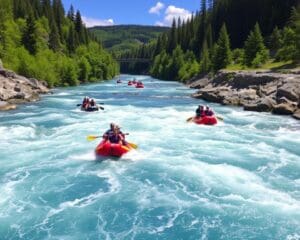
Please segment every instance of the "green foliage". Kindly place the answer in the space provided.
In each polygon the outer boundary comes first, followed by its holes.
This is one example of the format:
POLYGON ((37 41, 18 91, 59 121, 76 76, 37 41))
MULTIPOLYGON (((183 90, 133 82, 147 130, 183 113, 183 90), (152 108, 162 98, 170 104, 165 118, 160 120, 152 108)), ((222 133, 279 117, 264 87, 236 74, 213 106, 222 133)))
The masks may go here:
POLYGON ((184 81, 188 80, 197 75, 199 71, 199 67, 200 67, 193 52, 191 51, 187 51, 184 57, 184 63, 181 67, 178 74, 179 75, 179 79, 184 82, 184 81))
POLYGON ((270 37, 269 44, 269 48, 271 51, 273 56, 275 56, 277 52, 281 47, 283 43, 283 38, 282 40, 281 32, 278 28, 277 26, 276 26, 273 31, 273 32, 270 37))
POLYGON ((119 71, 117 63, 113 60, 112 56, 101 47, 99 43, 93 42, 82 22, 80 14, 77 14, 76 23, 67 19, 64 15, 64 10, 62 6, 61 0, 45 0, 41 1, 37 0, 0 0, 1 7, 0 12, 0 57, 3 61, 5 67, 25 76, 47 81, 50 86, 70 86, 90 80, 94 81, 113 78, 119 71))
POLYGON ((296 52, 293 59, 291 59, 297 62, 299 62, 300 60, 300 6, 297 7, 299 8, 293 8, 292 13, 291 20, 293 29, 294 29, 296 36, 295 35, 296 43, 296 52))
POLYGON ((211 69, 211 62, 209 54, 209 51, 207 46, 207 42, 205 40, 202 50, 200 64, 200 73, 208 73, 211 69))
POLYGON ((246 66, 258 66, 265 63, 269 58, 269 53, 264 44, 264 40, 261 33, 260 28, 258 23, 254 26, 254 30, 250 32, 250 34, 246 40, 244 49, 245 51, 245 55, 244 62, 246 66))
POLYGON ((215 50, 213 58, 213 66, 214 70, 218 70, 224 68, 225 68, 231 63, 232 59, 230 47, 230 42, 229 37, 227 31, 226 25, 224 23, 220 31, 219 38, 215 47, 215 50))
POLYGON ((235 65, 236 64, 242 64, 244 63, 244 59, 245 53, 243 49, 242 49, 236 48, 238 49, 234 49, 232 52, 232 59, 235 65))
POLYGON ((59 73, 61 77, 62 82, 64 86, 73 86, 79 84, 77 72, 76 65, 74 62, 74 60, 68 58, 62 57, 61 60, 59 71, 59 73))
POLYGON ((283 30, 283 41, 282 46, 277 53, 276 58, 277 60, 281 61, 285 61, 292 60, 296 59, 297 51, 296 43, 297 39, 295 31, 291 28, 289 27, 285 27, 283 30))
POLYGON ((81 57, 78 62, 78 69, 79 73, 78 74, 78 78, 83 82, 85 82, 89 80, 89 76, 91 72, 91 66, 89 62, 85 57, 81 57))
POLYGON ((34 55, 37 51, 36 28, 35 22, 32 15, 30 14, 27 18, 26 23, 26 27, 22 37, 22 43, 27 50, 28 50, 30 54, 34 55))
POLYGON ((88 30, 97 37, 96 38, 100 40, 105 48, 114 52, 124 52, 129 50, 134 51, 138 46, 142 46, 142 44, 146 44, 150 42, 154 39, 158 38, 159 35, 167 31, 169 28, 165 27, 149 26, 125 25, 119 26, 111 26, 95 27, 88 30))

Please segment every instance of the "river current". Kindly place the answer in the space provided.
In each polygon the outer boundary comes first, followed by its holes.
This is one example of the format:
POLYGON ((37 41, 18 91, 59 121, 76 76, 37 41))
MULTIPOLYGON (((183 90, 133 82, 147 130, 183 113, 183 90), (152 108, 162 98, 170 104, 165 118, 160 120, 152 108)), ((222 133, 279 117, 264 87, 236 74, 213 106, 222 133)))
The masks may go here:
POLYGON ((289 117, 274 116, 266 113, 244 112, 241 108, 221 106, 190 98, 190 94, 194 92, 179 83, 159 81, 146 76, 134 76, 122 75, 123 84, 117 84, 113 81, 54 90, 54 94, 43 96, 41 101, 20 106, 17 110, 0 113, 0 240, 17 239, 62 239, 66 240, 97 239, 142 239, 194 240, 199 239, 245 239, 300 240, 300 123, 289 117), (113 159, 96 159, 93 151, 100 140, 90 142, 86 140, 86 135, 102 135, 112 121, 119 124, 124 132, 129 133, 128 140, 138 145, 138 149, 129 153, 119 160, 113 159), (219 116, 225 118, 216 126, 201 126, 186 122, 187 118, 192 117, 198 104, 209 104, 219 116), (105 110, 93 113, 81 112, 77 106, 84 96, 89 96, 104 104, 105 110), (134 77, 145 82, 145 90, 127 86, 126 82, 134 77))

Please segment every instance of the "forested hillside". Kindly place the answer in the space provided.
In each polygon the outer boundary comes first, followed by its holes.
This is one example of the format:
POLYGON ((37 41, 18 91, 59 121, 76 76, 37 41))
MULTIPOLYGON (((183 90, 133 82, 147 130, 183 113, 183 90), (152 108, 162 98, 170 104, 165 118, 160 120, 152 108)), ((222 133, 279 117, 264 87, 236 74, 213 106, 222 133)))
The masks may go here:
POLYGON ((173 21, 172 28, 166 33, 161 35, 158 39, 156 45, 149 45, 134 51, 125 54, 124 57, 133 58, 148 58, 152 60, 150 65, 143 64, 144 68, 141 68, 142 63, 133 63, 121 65, 121 69, 126 72, 150 71, 153 76, 163 79, 180 80, 186 80, 201 73, 214 72, 232 65, 241 68, 255 68, 263 66, 265 63, 278 61, 294 63, 298 62, 300 58, 300 12, 297 0, 214 0, 202 0, 200 9, 202 9, 185 22, 178 19, 173 21))
POLYGON ((156 38, 162 33, 166 32, 170 28, 166 27, 151 26, 129 25, 118 25, 114 26, 99 26, 88 29, 95 35, 96 38, 100 40, 105 48, 112 51, 117 52, 131 50, 143 44, 149 43, 151 41, 156 38))
POLYGON ((113 78, 118 72, 118 65, 107 51, 105 51, 83 24, 80 12, 71 7, 66 15, 61 0, 0 0, 0 58, 6 68, 11 69, 22 75, 47 81, 50 86, 62 86, 75 85, 81 82, 88 81, 93 81, 113 78))

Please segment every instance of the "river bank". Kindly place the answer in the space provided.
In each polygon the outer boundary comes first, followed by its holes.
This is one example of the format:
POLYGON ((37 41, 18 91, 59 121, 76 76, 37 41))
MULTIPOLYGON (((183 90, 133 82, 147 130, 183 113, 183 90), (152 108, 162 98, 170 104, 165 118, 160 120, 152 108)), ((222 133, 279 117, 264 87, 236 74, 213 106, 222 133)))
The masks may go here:
POLYGON ((29 102, 33 102, 40 99, 39 95, 48 93, 51 91, 48 87, 46 82, 37 80, 32 78, 27 78, 17 74, 14 72, 0 67, 0 111, 4 111, 16 109, 18 104, 29 102))
POLYGON ((299 120, 300 120, 300 74, 296 71, 292 71, 286 74, 266 71, 219 71, 215 76, 211 77, 207 76, 189 81, 188 84, 191 88, 198 89, 192 96, 196 98, 225 105, 229 105, 242 106, 246 111, 269 112, 281 115, 290 115, 299 120))

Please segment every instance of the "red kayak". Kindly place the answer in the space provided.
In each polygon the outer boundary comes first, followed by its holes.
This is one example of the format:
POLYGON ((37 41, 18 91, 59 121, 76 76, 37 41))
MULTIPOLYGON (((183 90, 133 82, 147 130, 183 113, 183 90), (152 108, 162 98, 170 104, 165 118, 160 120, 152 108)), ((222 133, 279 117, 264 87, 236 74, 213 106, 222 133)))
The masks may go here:
POLYGON ((133 84, 130 80, 128 83, 128 86, 132 86, 133 84))
POLYGON ((95 151, 97 156, 106 156, 121 157, 125 154, 131 150, 131 148, 123 145, 121 144, 115 144, 111 143, 108 141, 102 141, 97 147, 95 151))
POLYGON ((137 83, 136 88, 144 88, 144 85, 142 84, 138 84, 137 83))
POLYGON ((214 116, 205 116, 203 117, 194 117, 193 121, 195 121, 193 122, 197 124, 208 125, 216 125, 218 122, 216 117, 214 116))

